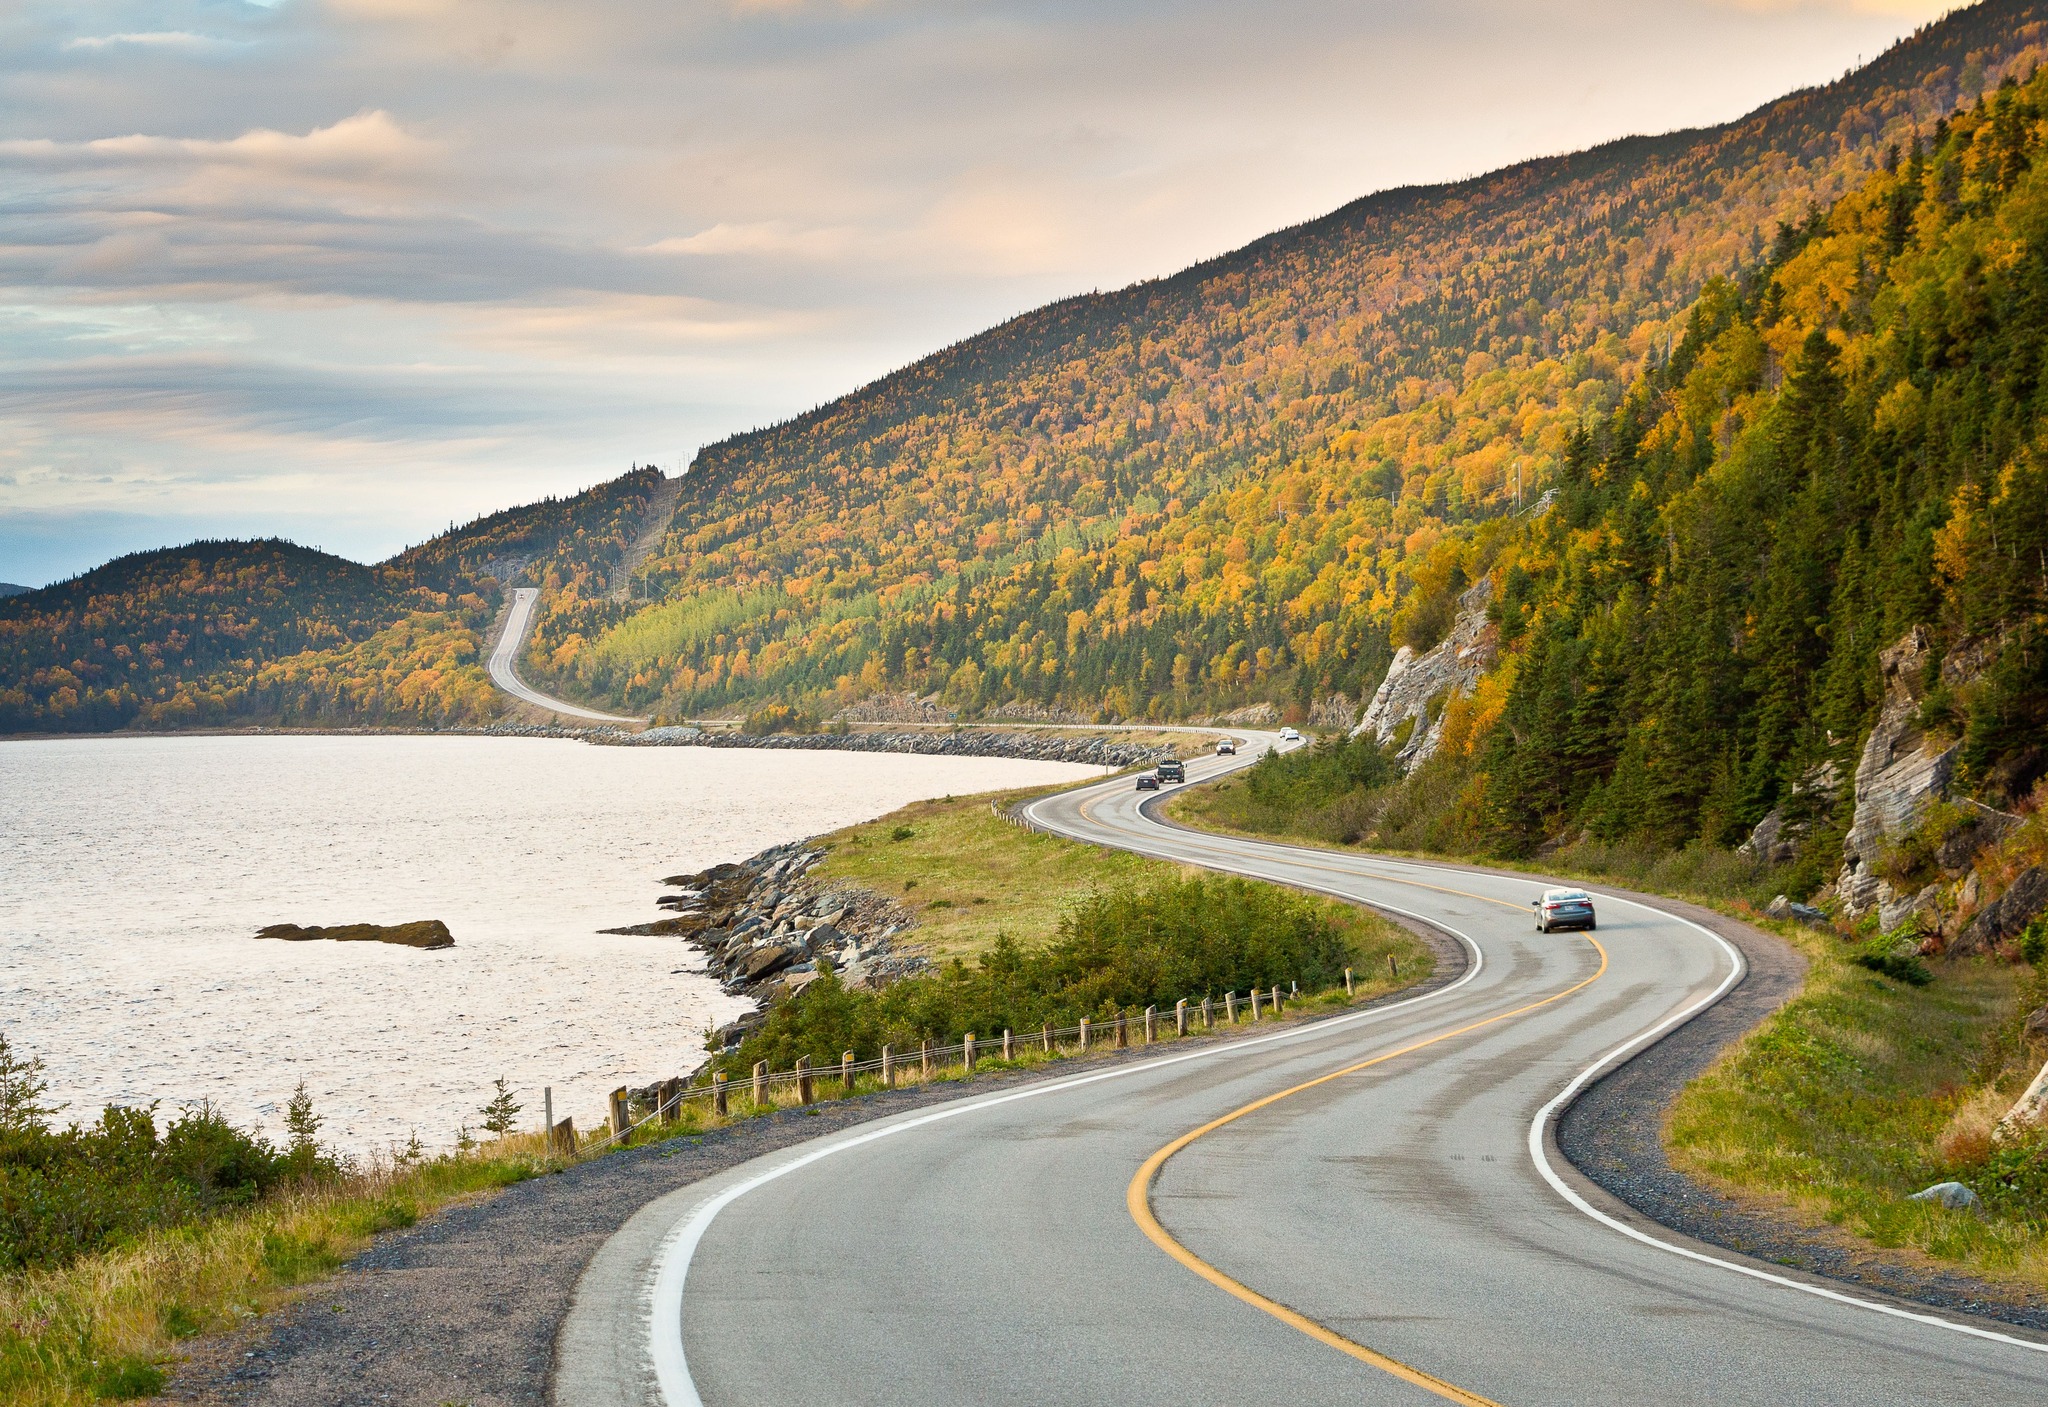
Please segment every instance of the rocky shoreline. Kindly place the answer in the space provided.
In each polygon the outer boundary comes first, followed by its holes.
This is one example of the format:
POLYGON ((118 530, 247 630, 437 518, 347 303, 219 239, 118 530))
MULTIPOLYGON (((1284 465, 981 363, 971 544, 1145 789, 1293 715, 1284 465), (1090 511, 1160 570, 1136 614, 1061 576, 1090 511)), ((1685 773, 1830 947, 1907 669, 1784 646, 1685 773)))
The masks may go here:
MULTIPOLYGON (((503 722, 480 727, 439 729, 439 735, 577 740, 603 746, 840 751, 958 757, 981 757, 1076 763, 1118 769, 1147 766, 1178 756, 1180 750, 1169 744, 1144 744, 1103 738, 985 728, 950 730, 755 735, 682 726, 664 726, 635 731, 608 726, 583 727, 503 722)), ((367 734, 379 730, 334 730, 367 734)))
POLYGON ((662 882, 679 890, 657 901, 672 917, 603 931, 616 934, 681 937, 707 955, 707 968, 729 993, 751 996, 759 1006, 715 1034, 728 1050, 766 1022, 768 1010, 830 971, 850 988, 869 990, 930 968, 925 956, 898 951, 894 939, 916 923, 915 915, 889 897, 856 885, 819 883, 804 877, 826 854, 802 841, 769 848, 738 863, 721 863, 703 871, 669 877, 662 882))

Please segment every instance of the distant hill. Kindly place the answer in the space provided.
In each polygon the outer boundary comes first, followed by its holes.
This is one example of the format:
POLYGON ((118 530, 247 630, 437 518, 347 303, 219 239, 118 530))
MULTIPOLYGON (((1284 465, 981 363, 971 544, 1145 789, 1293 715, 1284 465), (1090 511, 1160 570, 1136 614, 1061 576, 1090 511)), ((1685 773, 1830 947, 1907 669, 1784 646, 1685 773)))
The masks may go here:
POLYGON ((280 540, 198 542, 124 556, 67 581, 0 600, 0 731, 100 731, 125 727, 215 726, 238 722, 431 724, 486 721, 503 705, 481 668, 481 640, 499 606, 502 580, 518 575, 562 593, 602 580, 638 529, 660 474, 645 468, 578 495, 488 515, 372 567, 280 540))
POLYGON ((1454 184, 1383 192, 1170 278, 1049 305, 942 351, 810 414, 705 448, 689 473, 667 547, 648 564, 638 595, 658 601, 542 621, 538 657, 561 686, 639 709, 690 712, 761 697, 845 699, 884 689, 938 690, 968 709, 1018 700, 1127 714, 1184 715, 1267 697, 1303 707, 1327 692, 1366 692, 1382 670, 1419 562, 1442 535, 1528 501, 1558 478, 1570 438, 1683 337, 1685 311, 1708 278, 1772 259, 1809 219, 1954 108, 2044 53, 2044 7, 2029 0, 1995 0, 1935 22, 1858 71, 1713 129, 1629 139, 1454 184))
POLYGON ((24 594, 32 590, 32 588, 12 583, 0 582, 0 598, 24 594))

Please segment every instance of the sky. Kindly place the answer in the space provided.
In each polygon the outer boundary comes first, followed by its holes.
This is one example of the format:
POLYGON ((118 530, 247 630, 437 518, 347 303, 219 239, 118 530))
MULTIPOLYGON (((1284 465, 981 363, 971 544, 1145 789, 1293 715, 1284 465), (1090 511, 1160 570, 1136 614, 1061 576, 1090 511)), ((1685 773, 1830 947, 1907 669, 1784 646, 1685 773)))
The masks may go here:
POLYGON ((204 537, 276 535, 373 561, 467 518, 655 463, 675 473, 702 444, 806 410, 932 350, 1056 297, 1168 273, 1381 188, 1451 179, 1628 134, 1723 122, 1797 87, 1829 80, 1950 7, 1946 0, 595 0, 12 0, 0 9, 0 580, 41 586, 121 553, 204 537))

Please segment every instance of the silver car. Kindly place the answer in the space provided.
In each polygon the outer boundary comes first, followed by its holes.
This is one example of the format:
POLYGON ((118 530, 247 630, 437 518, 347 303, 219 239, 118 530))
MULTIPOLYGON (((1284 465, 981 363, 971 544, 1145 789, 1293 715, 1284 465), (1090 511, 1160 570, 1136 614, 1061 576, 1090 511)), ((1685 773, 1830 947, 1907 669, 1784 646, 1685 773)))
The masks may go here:
POLYGON ((1537 929, 1547 934, 1558 928, 1575 927, 1593 931, 1597 926, 1594 905, 1591 896, 1578 889, 1551 889, 1545 891, 1540 899, 1531 900, 1537 929))

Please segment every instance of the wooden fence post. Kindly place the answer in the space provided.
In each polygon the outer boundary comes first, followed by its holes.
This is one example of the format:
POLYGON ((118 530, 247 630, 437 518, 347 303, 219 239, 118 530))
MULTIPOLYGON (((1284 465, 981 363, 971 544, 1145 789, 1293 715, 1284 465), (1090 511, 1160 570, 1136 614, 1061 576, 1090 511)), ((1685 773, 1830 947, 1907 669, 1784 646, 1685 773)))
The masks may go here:
POLYGON ((1388 955, 1388 962, 1390 970, 1390 975, 1393 979, 1398 980, 1398 966, 1394 954, 1390 952, 1388 955))
POLYGON ((619 1087, 609 1095, 609 1119, 611 1132, 614 1138, 624 1137, 630 1123, 630 1117, 627 1105, 627 1087, 619 1087))
POLYGON ((810 1058, 806 1055, 799 1057, 796 1063, 796 1075, 799 1103, 807 1105, 813 1101, 814 1092, 810 1058))
POLYGON ((1042 1039, 1044 1053, 1051 1054, 1054 1049, 1054 1042, 1051 1028, 1048 1021, 1042 1025, 1042 1039))
POLYGON ((1129 1036, 1127 1020, 1123 1013, 1119 1012, 1116 1019, 1115 1028, 1114 1048, 1120 1050, 1129 1048, 1129 1036))
POLYGON ((752 1078, 752 1102, 757 1106, 765 1106, 768 1102, 768 1080, 769 1068, 766 1061, 758 1061, 754 1064, 752 1078))
POLYGON ((551 1134, 555 1126, 553 1115, 552 1087, 544 1087, 543 1094, 543 1132, 551 1134))
POLYGON ((1261 992, 1255 987, 1250 990, 1251 1021, 1256 1023, 1260 1020, 1261 1012, 1261 992))
POLYGON ((1225 993, 1226 1022, 1234 1026, 1237 1020, 1236 1009, 1236 1000, 1234 991, 1225 993))
POLYGON ((729 1101, 727 1087, 727 1076, 722 1072, 715 1072, 713 1078, 713 1110, 718 1115, 723 1116, 729 1113, 729 1101))
POLYGON ((965 1072, 969 1077, 973 1074, 975 1062, 975 1033, 967 1032, 964 1037, 963 1048, 963 1060, 965 1072))
POLYGON ((892 1046, 885 1044, 881 1050, 881 1077, 884 1088, 892 1090, 896 1088, 896 1073, 892 1046))
POLYGON ((1213 1030, 1214 1023, 1212 1002, 1211 997, 1205 994, 1201 1006, 1202 1019, 1205 1030, 1213 1030))
POLYGON ((1012 1033, 1009 1028, 1004 1028, 1002 1035, 1002 1059, 1009 1061, 1014 1058, 1014 1051, 1012 1033))
POLYGON ((931 1042, 927 1039, 923 1039, 920 1044, 921 1064, 923 1078, 929 1082, 933 1073, 933 1058, 931 1042))
POLYGON ((1353 974, 1353 970, 1348 966, 1344 971, 1344 981, 1347 998, 1355 996, 1353 974))
POLYGON ((553 1127, 551 1137, 555 1151, 572 1157, 577 1150, 578 1142, 572 1117, 566 1117, 553 1127))
POLYGON ((841 1070, 843 1089, 844 1094, 853 1094, 855 1087, 854 1054, 851 1050, 842 1052, 841 1070))
POLYGON ((1086 1053, 1090 1045, 1091 1025, 1090 1018, 1082 1017, 1079 1022, 1078 1045, 1081 1053, 1086 1053))
POLYGON ((1144 1017, 1144 1042, 1148 1045, 1154 1043, 1156 1039, 1156 1006, 1147 1006, 1144 1017))
POLYGON ((1179 999, 1176 1004, 1175 1012, 1176 1018, 1176 1036, 1185 1037, 1188 1033, 1188 1004, 1186 999, 1179 999))
POLYGON ((1270 1000, 1271 1015, 1276 1018, 1280 1015, 1282 1008, 1282 1001, 1280 989, 1276 983, 1271 989, 1270 1000))

